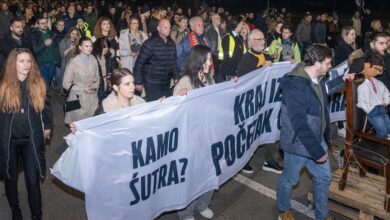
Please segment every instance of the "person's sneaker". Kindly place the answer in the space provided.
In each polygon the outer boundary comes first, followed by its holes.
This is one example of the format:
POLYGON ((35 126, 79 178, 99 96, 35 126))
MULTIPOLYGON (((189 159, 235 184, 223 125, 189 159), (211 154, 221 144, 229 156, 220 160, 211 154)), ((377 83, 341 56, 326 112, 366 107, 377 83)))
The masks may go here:
POLYGON ((280 213, 278 217, 278 220, 295 220, 295 218, 291 211, 292 210, 287 210, 287 211, 280 213))
POLYGON ((284 169, 280 166, 274 161, 265 161, 262 168, 263 170, 275 173, 277 174, 281 174, 283 170, 284 169))
POLYGON ((253 168, 248 164, 250 163, 246 164, 242 170, 244 173, 248 173, 249 174, 253 173, 253 168))
POLYGON ((208 208, 203 211, 199 212, 199 214, 203 216, 205 218, 209 219, 213 218, 214 214, 212 210, 208 208))

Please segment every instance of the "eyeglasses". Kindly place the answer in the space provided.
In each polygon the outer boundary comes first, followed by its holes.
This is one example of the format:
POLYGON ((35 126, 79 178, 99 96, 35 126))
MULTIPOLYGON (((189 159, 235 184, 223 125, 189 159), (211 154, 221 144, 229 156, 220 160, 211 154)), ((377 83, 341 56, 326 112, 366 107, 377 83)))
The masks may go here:
POLYGON ((256 38, 258 39, 254 39, 252 40, 259 41, 264 41, 266 39, 264 38, 256 38))

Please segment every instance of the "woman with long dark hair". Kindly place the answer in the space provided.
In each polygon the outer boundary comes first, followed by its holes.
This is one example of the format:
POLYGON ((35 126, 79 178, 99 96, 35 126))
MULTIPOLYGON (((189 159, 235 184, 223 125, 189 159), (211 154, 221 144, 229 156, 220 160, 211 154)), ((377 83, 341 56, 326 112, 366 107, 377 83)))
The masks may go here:
POLYGON ((71 59, 65 70, 63 81, 63 88, 68 91, 69 90, 69 94, 68 101, 79 100, 81 108, 73 111, 66 112, 65 117, 65 123, 67 124, 93 116, 98 106, 98 99, 97 92, 99 84, 99 70, 98 63, 94 56, 91 54, 93 49, 91 40, 86 37, 80 39, 75 52, 75 57, 71 59))
MULTIPOLYGON (((181 78, 176 86, 175 86, 173 94, 176 95, 186 95, 188 91, 199 88, 207 86, 214 84, 213 78, 210 74, 210 67, 212 63, 211 54, 211 50, 209 47, 201 45, 195 45, 190 51, 185 68, 184 74, 181 78)), ((208 208, 212 198, 213 194, 213 190, 205 193, 195 200, 190 203, 186 208, 182 210, 177 212, 177 213, 181 219, 193 219, 194 211, 198 211, 203 217, 207 218, 211 218, 215 215, 212 210, 208 208)))
POLYGON ((99 81, 98 94, 99 102, 100 104, 102 100, 107 97, 109 88, 108 89, 107 78, 109 78, 110 74, 115 67, 115 63, 112 63, 112 59, 110 59, 111 54, 109 49, 111 45, 109 40, 105 37, 103 37, 96 40, 93 45, 93 49, 92 53, 95 57, 98 62, 99 66, 99 81))
POLYGON ((41 76, 38 66, 31 52, 25 48, 18 48, 11 51, 5 64, 3 73, 0 80, 0 176, 5 177, 5 190, 8 201, 12 211, 12 219, 23 219, 19 205, 17 181, 19 160, 23 160, 25 178, 28 195, 28 200, 31 213, 33 219, 42 219, 41 201, 40 180, 45 174, 44 138, 49 138, 52 125, 51 111, 45 103, 46 91, 45 81, 41 76))

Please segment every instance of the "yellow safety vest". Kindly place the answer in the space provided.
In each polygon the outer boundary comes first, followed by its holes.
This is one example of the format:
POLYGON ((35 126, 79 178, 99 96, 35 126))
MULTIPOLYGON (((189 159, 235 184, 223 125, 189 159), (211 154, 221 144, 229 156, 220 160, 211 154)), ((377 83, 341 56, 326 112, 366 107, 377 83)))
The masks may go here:
MULTIPOLYGON (((235 41, 233 36, 229 33, 227 33, 224 37, 227 35, 229 36, 229 57, 230 59, 233 55, 234 50, 235 46, 235 41)), ((218 58, 219 60, 223 60, 224 58, 224 52, 222 46, 222 42, 223 36, 221 40, 219 43, 218 54, 218 58)), ((247 51, 247 48, 244 42, 243 45, 243 53, 244 55, 247 51)))

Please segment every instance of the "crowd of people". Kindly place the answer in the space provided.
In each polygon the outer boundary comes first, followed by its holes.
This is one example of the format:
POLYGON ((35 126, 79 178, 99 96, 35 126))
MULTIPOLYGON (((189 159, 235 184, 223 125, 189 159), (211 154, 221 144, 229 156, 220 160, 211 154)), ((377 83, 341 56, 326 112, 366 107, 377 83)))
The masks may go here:
MULTIPOLYGON (((287 61, 298 66, 282 80, 281 142, 266 145, 266 156, 262 169, 282 175, 278 187, 278 209, 281 213, 279 219, 294 219, 289 202, 292 188, 299 180, 300 170, 306 166, 314 178, 313 192, 316 204, 316 219, 328 219, 327 198, 330 173, 325 140, 329 140, 329 114, 326 109, 327 100, 322 78, 330 68, 348 60, 350 69, 346 80, 374 65, 378 71, 374 78, 368 77, 365 91, 374 89, 370 96, 360 99, 359 104, 369 114, 376 106, 389 104, 388 90, 390 85, 389 73, 390 26, 383 27, 380 19, 375 19, 369 10, 357 6, 354 14, 342 28, 339 23, 340 17, 336 12, 305 13, 297 25, 293 24, 291 13, 284 9, 271 8, 260 12, 252 12, 236 15, 221 7, 203 5, 199 10, 178 7, 154 7, 143 5, 134 6, 119 1, 112 5, 105 5, 103 0, 98 7, 90 2, 84 3, 78 1, 66 4, 54 1, 44 6, 31 1, 25 3, 13 0, 1 2, 0 21, 0 116, 2 123, 0 142, 0 174, 5 177, 6 194, 14 219, 22 219, 18 198, 17 177, 19 153, 23 160, 32 219, 42 219, 39 177, 44 175, 45 162, 42 148, 45 138, 49 138, 54 118, 50 108, 50 98, 47 91, 53 89, 68 102, 78 103, 74 108, 65 112, 65 123, 75 132, 76 128, 73 122, 106 112, 175 95, 185 95, 191 90, 231 80, 236 81, 242 76, 262 67, 268 67, 277 62, 287 61), (380 94, 380 100, 371 98, 378 95, 374 82, 388 95, 380 94), (302 91, 303 86, 315 92, 308 94, 302 91), (284 170, 279 145, 284 151, 284 170), (314 116, 308 122, 306 114, 314 116), (309 104, 317 107, 308 109, 309 104), (307 103, 301 103, 302 96, 307 103)), ((213 194, 211 190, 191 203, 187 208, 178 212, 181 219, 193 219, 195 210, 208 219, 215 214, 208 208, 213 194)), ((381 137, 387 137, 389 129, 374 116, 369 118, 381 137)), ((247 173, 253 173, 249 161, 242 170, 247 173)))

